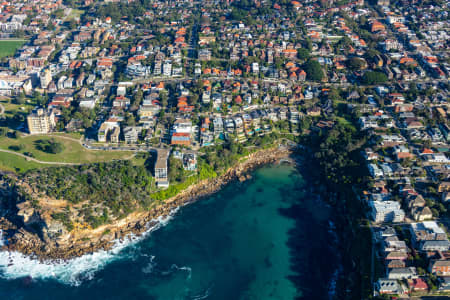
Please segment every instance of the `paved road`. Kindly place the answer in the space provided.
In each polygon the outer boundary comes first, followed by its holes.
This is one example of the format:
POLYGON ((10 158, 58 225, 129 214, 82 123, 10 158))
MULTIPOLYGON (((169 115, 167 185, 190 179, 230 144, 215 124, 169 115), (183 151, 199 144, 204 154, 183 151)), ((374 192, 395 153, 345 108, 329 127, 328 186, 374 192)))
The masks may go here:
MULTIPOLYGON (((264 82, 277 83, 282 83, 286 84, 291 83, 297 83, 306 86, 333 87, 340 88, 347 88, 354 85, 354 84, 350 82, 346 83, 328 82, 324 83, 307 81, 301 82, 287 79, 267 78, 248 78, 264 82)), ((149 76, 151 77, 134 79, 131 81, 135 84, 140 84, 152 82, 156 83, 161 81, 166 82, 180 82, 197 78, 194 76, 175 77, 155 76, 149 76)), ((365 88, 374 88, 381 85, 403 84, 416 83, 428 83, 449 82, 445 79, 425 78, 427 79, 420 79, 408 81, 395 79, 388 82, 384 84, 370 85, 358 84, 358 87, 365 88)), ((209 76, 207 77, 200 77, 200 79, 207 80, 219 80, 234 79, 239 80, 239 77, 229 76, 209 76)))

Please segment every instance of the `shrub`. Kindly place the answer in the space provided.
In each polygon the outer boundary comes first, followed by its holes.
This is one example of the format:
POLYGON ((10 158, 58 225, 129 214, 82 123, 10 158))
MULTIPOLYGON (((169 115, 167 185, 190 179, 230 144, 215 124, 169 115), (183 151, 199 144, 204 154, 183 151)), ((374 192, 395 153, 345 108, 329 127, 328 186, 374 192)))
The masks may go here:
POLYGON ((24 149, 26 147, 22 144, 18 145, 12 145, 7 148, 11 150, 14 151, 20 151, 24 149))
POLYGON ((24 152, 23 154, 26 156, 30 157, 34 157, 33 153, 29 152, 24 152))

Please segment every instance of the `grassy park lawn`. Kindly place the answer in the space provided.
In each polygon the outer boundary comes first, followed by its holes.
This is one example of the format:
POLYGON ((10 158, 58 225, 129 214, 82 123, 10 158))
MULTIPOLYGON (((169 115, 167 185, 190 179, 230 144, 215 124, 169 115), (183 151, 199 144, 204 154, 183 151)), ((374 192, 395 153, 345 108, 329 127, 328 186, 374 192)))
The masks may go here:
POLYGON ((72 9, 71 12, 68 17, 71 18, 80 18, 81 15, 85 13, 84 12, 83 10, 76 9, 72 9))
POLYGON ((11 99, 7 97, 0 97, 0 104, 4 107, 5 111, 5 116, 13 117, 16 114, 20 113, 24 115, 24 116, 30 112, 35 106, 33 102, 32 104, 31 101, 27 102, 23 104, 17 104, 11 99))
POLYGON ((19 48, 27 41, 25 40, 0 40, 0 57, 13 56, 18 48, 19 48))
MULTIPOLYGON (((26 152, 32 153, 32 157, 38 160, 52 162, 81 163, 89 163, 114 160, 115 159, 127 159, 134 153, 127 151, 104 151, 86 150, 77 140, 80 136, 76 134, 54 134, 53 136, 43 135, 36 135, 20 137, 16 139, 7 137, 0 137, 0 148, 3 149, 17 152, 22 154, 26 152), (63 145, 63 149, 60 153, 54 154, 44 152, 36 148, 36 141, 41 140, 50 140, 52 138, 63 145), (18 146, 21 145, 20 150, 16 150, 9 148, 12 146, 18 146)), ((23 166, 23 162, 30 164, 16 155, 17 159, 13 162, 6 161, 14 154, 3 155, 7 153, 0 153, 0 168, 4 166, 8 169, 18 167, 22 170, 27 168, 23 166), (17 166, 13 163, 18 162, 17 166)), ((34 162, 35 165, 42 166, 51 166, 49 165, 42 165, 34 162)))
POLYGON ((342 117, 337 117, 337 120, 340 124, 345 125, 351 125, 351 123, 346 119, 342 117))
POLYGON ((28 170, 37 168, 42 167, 47 165, 40 164, 32 161, 28 161, 24 158, 13 154, 8 153, 0 152, 0 170, 16 172, 24 172, 28 170))
POLYGON ((144 166, 146 162, 149 157, 150 156, 146 153, 141 153, 143 152, 139 153, 134 157, 132 161, 133 165, 138 166, 144 166))

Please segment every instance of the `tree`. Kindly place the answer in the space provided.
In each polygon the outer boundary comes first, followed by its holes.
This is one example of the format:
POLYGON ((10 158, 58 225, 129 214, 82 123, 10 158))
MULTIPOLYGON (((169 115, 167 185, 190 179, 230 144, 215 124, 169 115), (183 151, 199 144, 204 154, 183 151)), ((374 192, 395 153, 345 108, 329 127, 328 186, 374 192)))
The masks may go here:
POLYGON ((308 60, 304 65, 304 69, 307 74, 307 79, 310 80, 315 81, 319 81, 323 79, 324 75, 321 65, 316 61, 314 60, 308 60))
POLYGON ((139 90, 134 94, 132 101, 131 107, 130 110, 133 111, 137 110, 143 99, 143 91, 141 89, 137 89, 139 90))
POLYGON ((54 17, 55 18, 62 19, 64 16, 64 10, 62 9, 58 9, 56 10, 52 13, 53 18, 54 17))
POLYGON ((77 28, 77 22, 73 19, 72 18, 69 22, 69 28, 73 30, 77 28))
POLYGON ((238 8, 233 8, 231 13, 230 15, 231 19, 235 20, 240 21, 244 20, 247 16, 248 14, 248 12, 242 9, 238 8))
POLYGON ((20 144, 18 145, 10 145, 8 148, 13 151, 20 151, 24 149, 25 147, 25 145, 24 144, 20 144))
POLYGON ((328 99, 329 99, 334 101, 342 99, 340 95, 340 91, 335 88, 331 88, 328 94, 328 99))
POLYGON ((129 126, 133 126, 137 123, 136 122, 134 115, 130 113, 130 114, 127 115, 126 120, 126 124, 129 126))
POLYGON ((32 95, 32 97, 35 103, 40 106, 44 106, 46 104, 47 100, 46 98, 42 96, 39 92, 35 91, 34 91, 32 95))
POLYGON ((370 59, 374 59, 376 56, 380 54, 380 52, 374 49, 368 49, 366 53, 365 54, 366 57, 370 59))
POLYGON ((62 152, 64 149, 63 145, 52 138, 53 139, 47 140, 37 140, 35 143, 35 145, 37 149, 47 153, 56 154, 62 152))
POLYGON ((376 71, 367 71, 362 77, 362 82, 369 85, 385 83, 388 79, 386 75, 384 73, 376 71))
POLYGON ((161 104, 164 110, 168 105, 168 97, 167 92, 163 91, 162 90, 160 94, 161 104))
POLYGON ((47 26, 47 30, 52 31, 56 30, 55 29, 55 28, 54 24, 50 21, 47 26))
POLYGON ((199 97, 200 96, 196 93, 194 94, 190 97, 190 101, 191 105, 195 105, 194 106, 197 104, 199 97))
POLYGON ((310 55, 310 53, 307 49, 303 48, 299 48, 301 49, 297 49, 297 57, 302 60, 304 60, 309 59, 310 55))
POLYGON ((18 132, 15 130, 10 134, 10 138, 12 138, 17 139, 19 136, 18 132))
POLYGON ((143 99, 143 91, 140 89, 138 89, 138 90, 134 96, 134 101, 138 103, 139 105, 140 103, 143 99))
POLYGON ((25 102, 25 95, 24 91, 21 91, 19 95, 17 96, 16 101, 17 104, 24 104, 25 102))
POLYGON ((354 70, 359 70, 363 69, 366 65, 365 61, 359 58, 355 57, 348 59, 348 65, 349 69, 354 70))

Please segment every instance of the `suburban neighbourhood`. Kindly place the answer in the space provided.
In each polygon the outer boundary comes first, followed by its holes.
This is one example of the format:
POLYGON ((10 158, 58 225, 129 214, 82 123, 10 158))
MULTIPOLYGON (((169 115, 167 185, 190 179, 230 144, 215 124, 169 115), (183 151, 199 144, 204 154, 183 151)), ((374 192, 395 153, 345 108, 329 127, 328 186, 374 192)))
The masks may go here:
POLYGON ((0 168, 10 172, 19 171, 6 163, 9 157, 35 163, 48 160, 37 156, 22 140, 39 137, 38 147, 47 153, 60 154, 63 140, 71 141, 83 151, 109 156, 103 159, 118 159, 147 152, 158 153, 153 173, 158 190, 169 188, 173 161, 186 172, 196 172, 199 158, 211 148, 230 141, 251 146, 257 139, 269 138, 273 134, 289 137, 316 131, 325 131, 353 119, 366 141, 361 167, 371 176, 370 189, 354 191, 366 208, 367 225, 370 229, 372 242, 370 279, 375 297, 419 297, 427 295, 450 295, 450 127, 449 120, 450 34, 449 3, 444 1, 406 1, 402 0, 338 1, 272 1, 268 0, 218 1, 177 0, 171 1, 16 0, 0 2, 0 44, 16 41, 16 49, 2 56, 0 64, 0 151, 0 168), (249 7, 258 11, 258 15, 248 14, 249 7))

